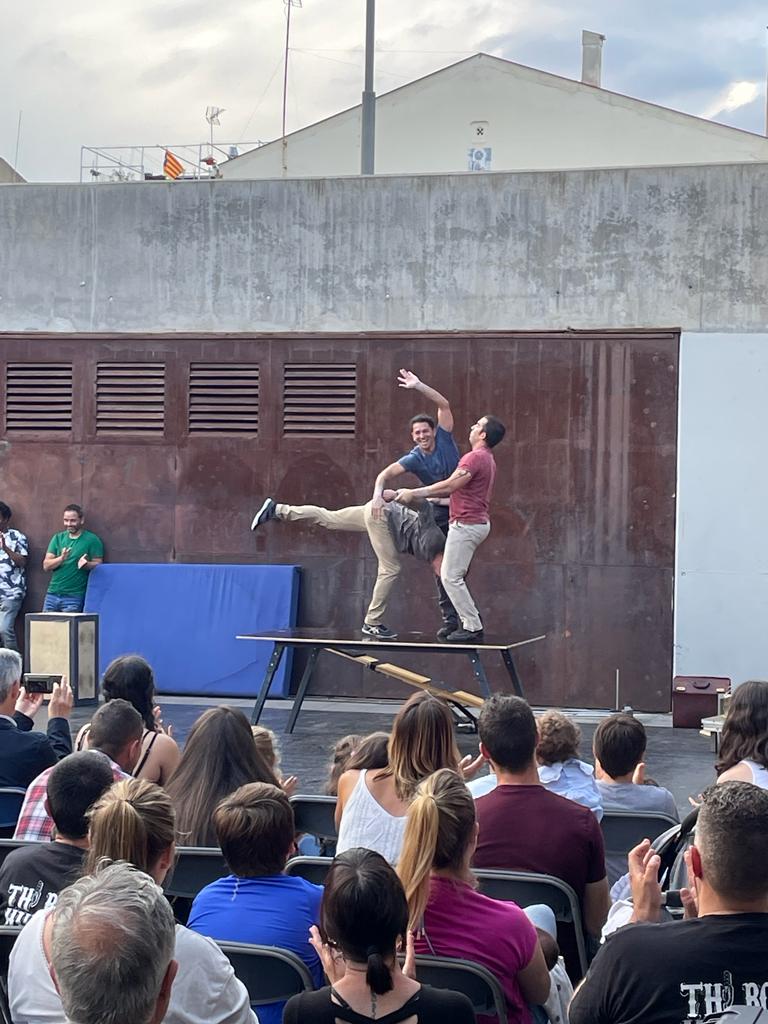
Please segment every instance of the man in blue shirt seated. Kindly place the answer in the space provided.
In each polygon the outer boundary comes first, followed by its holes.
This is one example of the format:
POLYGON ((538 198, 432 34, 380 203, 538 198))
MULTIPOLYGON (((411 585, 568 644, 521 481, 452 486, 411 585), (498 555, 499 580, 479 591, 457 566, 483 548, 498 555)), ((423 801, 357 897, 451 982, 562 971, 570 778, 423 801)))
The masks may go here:
MULTIPOLYGON (((219 844, 231 874, 206 886, 194 899, 188 922, 190 929, 215 940, 275 946, 296 953, 307 966, 317 987, 323 985, 323 970, 318 956, 309 941, 309 928, 318 922, 323 888, 301 878, 283 875, 285 863, 295 850, 295 824, 290 802, 283 790, 267 783, 252 783, 241 787, 217 806, 213 821, 219 844)), ((259 1024, 281 1024, 284 1002, 258 1006, 259 1024)))

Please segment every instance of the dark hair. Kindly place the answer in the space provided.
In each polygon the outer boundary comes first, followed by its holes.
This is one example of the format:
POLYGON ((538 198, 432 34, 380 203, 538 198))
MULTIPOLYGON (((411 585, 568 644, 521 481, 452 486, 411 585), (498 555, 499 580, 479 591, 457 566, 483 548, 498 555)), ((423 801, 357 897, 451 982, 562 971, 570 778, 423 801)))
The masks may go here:
POLYGON ((450 768, 458 772, 460 756, 455 739, 451 713, 445 701, 425 691, 421 691, 413 695, 401 708, 394 721, 388 745, 388 765, 379 773, 379 777, 392 776, 396 794, 400 800, 408 800, 412 797, 417 785, 426 777, 441 768, 450 768))
POLYGON ((12 511, 10 507, 4 502, 0 501, 0 521, 6 521, 10 519, 12 515, 12 511))
POLYGON ((514 773, 523 771, 533 762, 538 737, 535 718, 529 704, 520 697, 503 694, 494 694, 482 707, 478 720, 479 737, 494 763, 500 767, 514 773))
POLYGON ((423 412, 412 417, 409 422, 409 427, 412 429, 417 423, 426 422, 434 431, 436 428, 436 420, 430 415, 423 412))
POLYGON ((357 734, 347 734, 335 742, 332 751, 332 757, 329 769, 329 773, 325 788, 326 795, 336 796, 338 792, 338 783, 341 775, 347 770, 350 759, 355 752, 361 740, 361 736, 357 734))
POLYGON ((295 840, 295 828, 293 811, 288 797, 282 789, 273 785, 257 782, 242 786, 220 803, 213 814, 213 823, 220 848, 232 873, 240 877, 277 876, 282 872, 295 840))
POLYGON ((88 833, 88 822, 86 813, 89 809, 113 783, 113 773, 107 759, 96 751, 83 751, 66 756, 54 766, 48 777, 46 790, 49 812, 59 835, 68 839, 83 839, 88 833))
POLYGON ((506 428, 502 422, 495 416, 486 414, 483 418, 485 418, 486 422, 484 430, 485 436, 485 442, 488 448, 494 448, 503 438, 506 432, 506 428))
POLYGON ((157 731, 157 726, 153 715, 154 679, 152 668, 144 658, 134 653, 115 658, 107 667, 102 678, 101 687, 106 702, 119 698, 125 699, 138 711, 143 720, 145 728, 152 732, 157 731))
POLYGON ((404 942, 408 924, 408 909, 404 889, 394 870, 381 855, 368 849, 357 848, 346 851, 335 858, 326 877, 320 915, 320 930, 323 941, 338 948, 347 960, 367 964, 366 983, 374 993, 381 995, 393 989, 392 973, 385 960, 394 958, 399 942, 404 942))
POLYGON ((192 725, 179 764, 165 787, 176 807, 179 844, 194 846, 216 846, 216 837, 213 821, 214 810, 222 800, 247 783, 265 782, 278 787, 279 780, 255 744, 248 719, 242 711, 223 705, 206 711, 192 725))
POLYGON ((82 518, 84 514, 81 506, 75 503, 71 503, 64 507, 64 512, 72 511, 78 514, 79 517, 82 518))
POLYGON ((745 759, 753 760, 764 767, 768 768, 768 681, 749 680, 736 687, 731 698, 721 734, 718 759, 715 772, 719 775, 745 759))
POLYGON ((542 765, 551 765, 557 762, 562 762, 578 757, 581 731, 578 725, 561 712, 554 710, 548 710, 538 717, 538 742, 536 748, 536 758, 542 765))
POLYGON ((593 739, 594 754, 604 771, 610 778, 614 779, 631 773, 643 757, 647 743, 646 731, 641 721, 628 714, 616 714, 603 719, 596 728, 593 739))
POLYGON ((143 722, 140 714, 127 700, 115 699, 99 707, 94 714, 91 721, 88 739, 90 747, 106 754, 114 761, 128 743, 143 737, 143 722))
POLYGON ((764 900, 768 894, 768 859, 765 855, 765 838, 768 833, 768 791, 750 783, 729 781, 709 787, 704 793, 697 820, 695 844, 700 851, 704 878, 718 895, 739 901, 764 900))
POLYGON ((370 734, 362 739, 346 766, 346 770, 374 770, 387 768, 388 762, 388 749, 390 734, 382 731, 378 731, 370 734))

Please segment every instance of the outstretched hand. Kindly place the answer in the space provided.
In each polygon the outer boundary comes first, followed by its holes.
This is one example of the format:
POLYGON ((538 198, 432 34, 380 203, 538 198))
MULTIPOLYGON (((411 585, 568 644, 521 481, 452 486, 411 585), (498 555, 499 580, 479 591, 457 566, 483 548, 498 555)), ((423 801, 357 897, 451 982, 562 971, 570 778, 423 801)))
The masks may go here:
POLYGON ((399 372, 398 381, 398 386, 403 388, 410 389, 416 389, 421 382, 417 375, 407 369, 401 368, 399 372))
POLYGON ((657 922, 660 918, 662 899, 661 889, 658 878, 661 859, 654 849, 649 839, 645 839, 629 852, 628 859, 629 877, 634 907, 633 922, 657 922))
POLYGON ((467 754, 462 759, 459 764, 460 771, 465 781, 470 780, 475 776, 485 761, 484 755, 480 754, 473 759, 471 754, 467 754))

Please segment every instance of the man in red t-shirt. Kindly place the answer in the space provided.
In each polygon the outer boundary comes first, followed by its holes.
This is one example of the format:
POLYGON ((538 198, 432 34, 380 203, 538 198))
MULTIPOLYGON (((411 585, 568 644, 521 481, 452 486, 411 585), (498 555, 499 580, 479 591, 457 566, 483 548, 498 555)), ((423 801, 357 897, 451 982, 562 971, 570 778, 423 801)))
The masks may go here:
POLYGON ((434 484, 413 489, 399 489, 395 499, 407 505, 414 498, 450 497, 449 516, 449 527, 441 569, 441 577, 443 585, 461 620, 461 627, 442 639, 455 643, 480 642, 483 638, 482 621, 465 581, 475 549, 487 538, 490 531, 489 505, 496 472, 495 460, 491 451, 504 437, 505 427, 495 416, 487 415, 482 417, 472 426, 469 436, 471 450, 460 459, 457 468, 450 477, 434 484))

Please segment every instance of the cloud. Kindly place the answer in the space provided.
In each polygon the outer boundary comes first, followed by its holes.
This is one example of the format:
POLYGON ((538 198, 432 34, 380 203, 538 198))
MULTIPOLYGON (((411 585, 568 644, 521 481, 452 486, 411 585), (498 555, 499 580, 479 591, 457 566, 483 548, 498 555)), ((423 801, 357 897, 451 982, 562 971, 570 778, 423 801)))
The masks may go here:
POLYGON ((700 116, 707 118, 715 118, 720 114, 733 112, 753 102, 760 94, 763 89, 762 83, 751 81, 737 81, 732 83, 710 103, 700 116))

